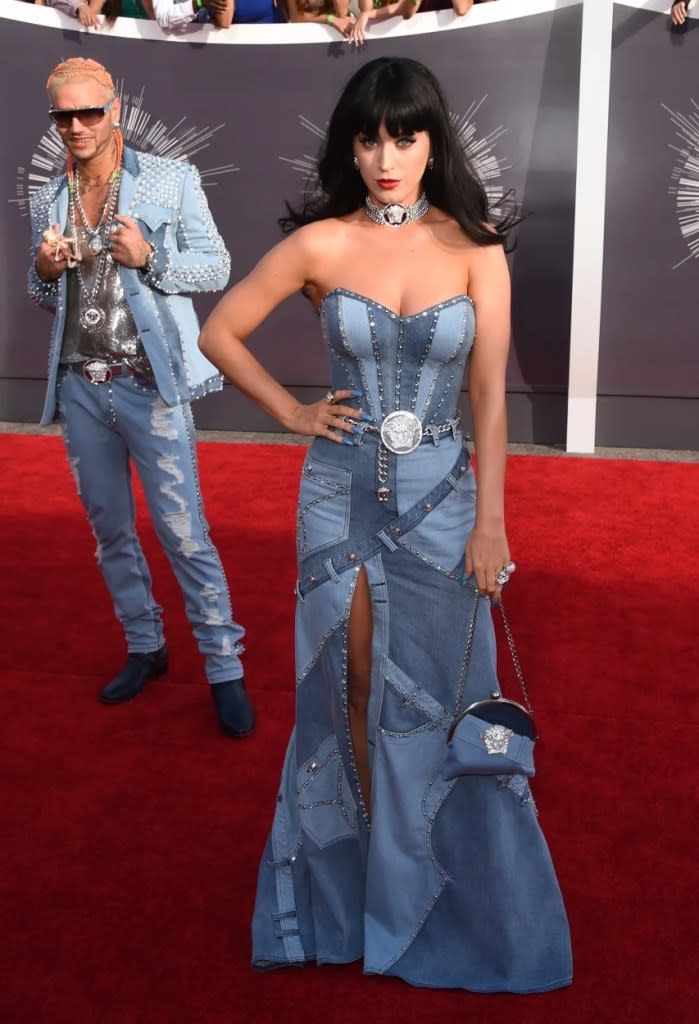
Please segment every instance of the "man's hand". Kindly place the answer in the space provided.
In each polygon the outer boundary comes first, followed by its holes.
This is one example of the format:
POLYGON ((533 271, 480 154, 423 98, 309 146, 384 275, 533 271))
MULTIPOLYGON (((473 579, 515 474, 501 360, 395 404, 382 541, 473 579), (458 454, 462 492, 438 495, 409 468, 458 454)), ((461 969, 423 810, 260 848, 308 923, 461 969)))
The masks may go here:
POLYGON ((114 220, 118 222, 113 228, 109 236, 109 245, 112 259, 121 265, 135 269, 141 269, 145 266, 147 257, 152 250, 150 245, 144 238, 139 228, 133 219, 121 214, 117 214, 114 220))
POLYGON ((75 266, 76 260, 73 248, 72 241, 63 235, 60 224, 57 223, 43 233, 43 239, 37 249, 35 261, 35 266, 38 276, 45 281, 55 281, 70 267, 75 266))

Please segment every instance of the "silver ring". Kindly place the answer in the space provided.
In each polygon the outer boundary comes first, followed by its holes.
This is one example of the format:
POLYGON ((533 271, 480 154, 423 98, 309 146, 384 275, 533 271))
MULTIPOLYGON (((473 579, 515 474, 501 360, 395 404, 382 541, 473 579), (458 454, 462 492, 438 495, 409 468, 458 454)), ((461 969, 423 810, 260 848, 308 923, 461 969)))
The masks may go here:
POLYGON ((514 562, 510 562, 508 565, 503 567, 495 576, 495 581, 498 585, 503 586, 508 582, 511 575, 516 570, 516 566, 514 562))
POLYGON ((326 403, 330 404, 334 403, 335 399, 335 394, 333 390, 329 390, 325 397, 326 403))

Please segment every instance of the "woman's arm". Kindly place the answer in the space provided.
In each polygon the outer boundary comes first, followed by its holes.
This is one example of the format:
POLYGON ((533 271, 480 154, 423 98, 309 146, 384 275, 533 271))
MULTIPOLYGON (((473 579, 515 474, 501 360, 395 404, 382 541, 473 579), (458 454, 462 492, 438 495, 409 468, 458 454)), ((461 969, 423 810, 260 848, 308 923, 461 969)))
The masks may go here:
POLYGON ((509 272, 502 245, 482 246, 473 256, 470 267, 469 293, 475 304, 477 329, 469 364, 469 394, 477 459, 477 473, 478 481, 475 525, 468 539, 466 551, 466 570, 468 574, 475 573, 479 590, 497 598, 501 589, 495 582, 495 575, 509 563, 510 557, 505 528, 504 491, 507 434, 505 396, 505 379, 510 337, 510 285, 509 272))
POLYGON ((419 10, 419 0, 396 0, 392 2, 385 3, 375 8, 373 0, 358 0, 358 4, 360 13, 348 35, 349 41, 355 45, 362 45, 366 40, 366 33, 370 21, 380 22, 395 16, 402 16, 405 20, 410 18, 419 10))
POLYGON ((338 391, 332 404, 325 399, 311 405, 303 405, 269 374, 245 346, 245 340, 283 300, 303 288, 313 277, 312 269, 328 248, 325 226, 312 225, 296 232, 273 249, 260 261, 250 274, 229 291, 214 309, 204 325, 199 340, 200 349, 234 385, 286 428, 298 434, 321 436, 337 441, 352 433, 352 424, 342 417, 359 418, 358 410, 337 402, 352 397, 352 391, 338 391))
POLYGON ((287 0, 288 13, 290 22, 306 22, 330 25, 343 35, 347 35, 354 23, 354 18, 347 13, 348 4, 335 4, 335 13, 325 11, 321 12, 317 11, 301 10, 296 0, 287 0), (338 7, 345 10, 344 14, 338 13, 338 7))
POLYGON ((225 6, 221 7, 212 10, 212 19, 217 28, 227 28, 231 26, 234 14, 234 0, 226 0, 225 6))

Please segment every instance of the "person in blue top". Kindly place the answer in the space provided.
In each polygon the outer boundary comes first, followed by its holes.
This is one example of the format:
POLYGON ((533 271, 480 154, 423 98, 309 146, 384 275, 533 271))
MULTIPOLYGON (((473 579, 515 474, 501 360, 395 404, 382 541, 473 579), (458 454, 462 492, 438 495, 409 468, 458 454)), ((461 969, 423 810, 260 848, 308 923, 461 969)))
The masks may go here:
MULTIPOLYGON (((211 216, 195 167, 124 148, 119 121, 120 105, 111 76, 103 66, 89 59, 73 58, 58 65, 48 78, 49 112, 67 152, 67 169, 34 193, 30 206, 34 251, 28 279, 31 298, 54 314, 42 424, 59 419, 80 496, 97 541, 97 559, 125 635, 128 653, 126 665, 100 692, 101 702, 116 705, 137 696, 148 680, 166 672, 169 662, 160 609, 153 596, 149 570, 136 531, 131 469, 138 470, 155 528, 184 595, 187 614, 202 654, 220 724, 226 734, 238 737, 252 732, 255 714, 246 692, 241 661, 243 628, 233 620, 226 577, 208 531, 199 484, 191 401, 222 386, 221 376, 197 348, 198 322, 190 295, 225 287, 231 260, 211 216)), ((100 646, 99 638, 85 637, 85 643, 100 646)))
POLYGON ((285 8, 282 3, 277 4, 277 0, 233 0, 233 24, 255 24, 282 23, 288 21, 285 8))

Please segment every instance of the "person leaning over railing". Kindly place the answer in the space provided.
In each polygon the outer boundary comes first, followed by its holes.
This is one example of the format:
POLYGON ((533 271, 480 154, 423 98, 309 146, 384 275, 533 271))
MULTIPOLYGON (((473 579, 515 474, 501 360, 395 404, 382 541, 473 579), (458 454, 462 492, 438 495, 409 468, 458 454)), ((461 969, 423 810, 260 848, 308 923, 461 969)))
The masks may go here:
POLYGON ((101 3, 97 0, 62 0, 33 0, 35 5, 52 7, 71 17, 77 18, 84 27, 94 27, 97 23, 98 16, 101 9, 101 3))
POLYGON ((287 0, 288 13, 290 22, 318 23, 330 25, 344 36, 348 36, 355 22, 354 15, 349 12, 349 0, 287 0))
POLYGON ((407 20, 411 18, 416 14, 422 12, 453 9, 458 16, 466 15, 472 7, 474 2, 489 2, 489 0, 392 0, 358 0, 360 14, 349 34, 350 42, 359 45, 365 42, 369 22, 379 22, 395 16, 400 16, 407 20))
POLYGON ((228 28, 232 24, 234 0, 145 0, 152 4, 153 16, 162 29, 175 30, 184 27, 193 21, 210 22, 219 28, 228 28))
POLYGON ((419 0, 417 7, 418 13, 424 13, 441 10, 448 10, 452 9, 459 17, 467 14, 475 3, 491 2, 491 0, 419 0))
POLYGON ((98 22, 98 16, 102 15, 109 26, 113 25, 119 17, 126 17, 146 20, 155 18, 152 0, 33 0, 36 5, 52 7, 70 16, 75 16, 85 27, 95 27, 98 22))
POLYGON ((234 0, 35 0, 35 4, 52 7, 77 18, 85 27, 94 27, 100 14, 111 27, 119 17, 156 21, 164 30, 176 30, 192 22, 210 22, 220 28, 228 28, 232 21, 234 0))
POLYGON ((394 2, 385 2, 385 0, 358 0, 359 14, 349 34, 349 42, 359 45, 365 42, 369 22, 380 22, 395 16, 401 16, 405 19, 409 19, 418 11, 419 3, 414 0, 394 0, 394 2))
POLYGON ((258 24, 281 23, 289 21, 284 0, 233 0, 233 24, 258 24))

